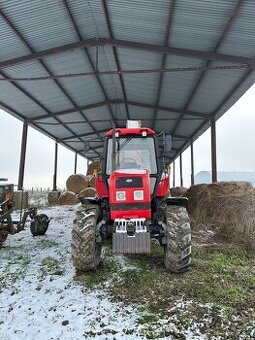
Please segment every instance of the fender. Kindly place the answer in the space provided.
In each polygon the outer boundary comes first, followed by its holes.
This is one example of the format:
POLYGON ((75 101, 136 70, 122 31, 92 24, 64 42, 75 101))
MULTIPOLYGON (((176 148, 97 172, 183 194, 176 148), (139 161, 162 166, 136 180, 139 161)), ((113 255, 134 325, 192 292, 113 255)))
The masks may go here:
POLYGON ((86 197, 78 196, 79 201, 83 204, 89 203, 91 204, 100 205, 101 203, 101 199, 97 197, 86 197))
POLYGON ((173 205, 185 207, 187 210, 188 208, 188 198, 186 197, 179 196, 181 197, 167 197, 166 200, 167 205, 173 205))

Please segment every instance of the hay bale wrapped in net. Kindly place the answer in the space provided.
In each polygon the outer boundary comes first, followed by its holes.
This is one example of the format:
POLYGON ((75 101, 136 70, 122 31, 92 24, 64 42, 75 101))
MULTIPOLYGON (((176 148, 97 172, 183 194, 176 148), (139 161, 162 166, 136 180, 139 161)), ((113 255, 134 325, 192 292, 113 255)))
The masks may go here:
POLYGON ((187 193, 190 202, 189 207, 189 211, 191 219, 191 224, 193 228, 203 225, 213 227, 218 234, 226 237, 229 241, 243 244, 246 248, 255 249, 255 190, 249 182, 220 182, 201 186, 195 189, 190 188, 187 193))
POLYGON ((76 198, 76 193, 69 191, 65 191, 67 192, 62 193, 59 197, 58 201, 59 205, 75 205, 80 202, 79 201, 77 197, 76 198))
POLYGON ((91 187, 89 187, 83 190, 79 193, 79 196, 84 197, 93 197, 97 196, 97 192, 96 192, 95 188, 91 187))
POLYGON ((175 187, 170 189, 171 196, 174 196, 172 197, 177 196, 175 197, 181 196, 185 196, 188 189, 184 187, 175 187))
POLYGON ((221 235, 226 237, 230 241, 235 242, 243 245, 246 249, 251 250, 255 250, 255 189, 251 189, 245 193, 237 195, 231 195, 225 199, 219 200, 215 214, 215 215, 212 219, 212 223, 218 226, 218 231, 221 235))
MULTIPOLYGON (((205 224, 211 224, 216 226, 223 222, 219 214, 220 213, 219 208, 223 203, 227 202, 232 203, 231 199, 236 198, 243 197, 247 193, 253 189, 252 185, 248 182, 220 182, 207 185, 197 196, 200 211, 199 214, 200 223, 205 224)), ((235 213, 233 210, 233 217, 235 213)))
POLYGON ((69 176, 66 182, 66 186, 67 190, 73 192, 77 194, 82 190, 88 187, 89 183, 87 177, 81 174, 74 174, 70 176, 69 176))

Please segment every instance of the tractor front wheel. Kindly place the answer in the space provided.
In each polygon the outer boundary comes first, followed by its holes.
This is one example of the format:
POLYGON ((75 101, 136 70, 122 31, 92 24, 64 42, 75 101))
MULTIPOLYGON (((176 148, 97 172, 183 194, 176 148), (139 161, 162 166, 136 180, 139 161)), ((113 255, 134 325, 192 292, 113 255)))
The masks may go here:
POLYGON ((166 217, 166 231, 165 229, 166 242, 164 256, 164 262, 167 270, 175 273, 179 273, 184 272, 188 270, 191 263, 191 233, 189 217, 186 208, 180 206, 176 206, 168 206, 165 213, 166 217))
POLYGON ((97 223, 99 212, 99 206, 87 203, 80 206, 77 210, 73 225, 72 234, 72 255, 75 268, 79 271, 85 271, 92 270, 97 268, 100 262, 101 256, 101 245, 96 243, 97 223))

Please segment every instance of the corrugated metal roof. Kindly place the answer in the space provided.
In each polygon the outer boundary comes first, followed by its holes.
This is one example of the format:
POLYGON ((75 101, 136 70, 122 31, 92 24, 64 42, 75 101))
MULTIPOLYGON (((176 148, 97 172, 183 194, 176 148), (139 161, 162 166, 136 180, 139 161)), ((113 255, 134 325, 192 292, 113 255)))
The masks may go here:
POLYGON ((142 119, 143 125, 173 134, 173 143, 172 160, 188 147, 190 139, 196 139, 210 124, 210 119, 218 119, 255 81, 254 69, 255 43, 255 1, 203 0, 159 0, 155 1, 147 0, 32 0, 0 0, 0 106, 5 110, 75 151, 90 158, 98 158, 103 146, 102 141, 105 131, 113 126, 125 126, 125 119, 142 119), (92 151, 84 152, 84 140, 91 140, 92 151))

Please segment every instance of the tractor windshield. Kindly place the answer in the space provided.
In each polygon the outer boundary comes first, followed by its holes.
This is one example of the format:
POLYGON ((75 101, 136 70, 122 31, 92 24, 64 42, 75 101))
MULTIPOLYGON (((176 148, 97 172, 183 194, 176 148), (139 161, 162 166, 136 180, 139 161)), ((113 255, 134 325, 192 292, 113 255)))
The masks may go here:
MULTIPOLYGON (((129 136, 125 137, 116 138, 116 153, 115 158, 116 170, 123 169, 146 169, 152 174, 157 174, 157 165, 155 151, 154 141, 153 137, 136 137, 129 136)), ((113 140, 109 138, 108 143, 107 151, 106 174, 109 175, 112 173, 113 155, 113 140)))

